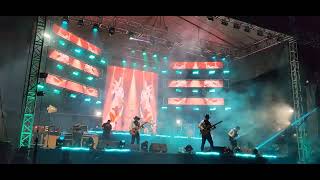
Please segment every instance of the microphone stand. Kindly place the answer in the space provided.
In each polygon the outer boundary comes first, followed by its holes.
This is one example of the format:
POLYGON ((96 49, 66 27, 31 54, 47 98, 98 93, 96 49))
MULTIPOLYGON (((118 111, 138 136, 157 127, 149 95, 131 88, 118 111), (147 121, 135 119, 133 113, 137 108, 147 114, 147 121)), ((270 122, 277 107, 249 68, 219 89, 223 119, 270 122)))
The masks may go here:
POLYGON ((35 140, 35 144, 33 154, 33 158, 32 163, 35 164, 36 164, 37 155, 38 143, 38 128, 37 130, 37 134, 35 140))

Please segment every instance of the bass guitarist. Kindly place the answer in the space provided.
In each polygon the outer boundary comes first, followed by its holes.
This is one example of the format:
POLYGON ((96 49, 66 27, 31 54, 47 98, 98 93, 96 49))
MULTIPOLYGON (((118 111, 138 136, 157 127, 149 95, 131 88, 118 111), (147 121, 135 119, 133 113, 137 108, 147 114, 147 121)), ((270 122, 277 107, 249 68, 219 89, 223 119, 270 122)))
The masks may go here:
POLYGON ((134 144, 136 139, 138 145, 140 142, 140 134, 139 132, 142 127, 143 129, 143 125, 140 125, 140 121, 139 123, 140 117, 136 116, 135 116, 130 128, 131 138, 131 144, 134 144))
POLYGON ((206 114, 204 118, 205 119, 201 121, 199 125, 200 131, 202 136, 201 151, 204 151, 204 146, 207 139, 210 145, 211 150, 213 150, 213 142, 212 137, 210 131, 211 133, 211 130, 216 128, 216 126, 215 125, 211 125, 210 120, 209 122, 210 117, 209 114, 206 114))

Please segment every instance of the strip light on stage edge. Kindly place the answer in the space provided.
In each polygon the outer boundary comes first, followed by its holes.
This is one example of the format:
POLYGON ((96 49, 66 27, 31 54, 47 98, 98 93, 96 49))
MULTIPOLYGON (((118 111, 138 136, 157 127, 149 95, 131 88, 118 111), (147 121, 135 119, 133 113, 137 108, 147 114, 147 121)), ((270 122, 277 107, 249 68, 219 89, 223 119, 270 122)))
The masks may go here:
POLYGON ((77 151, 89 151, 90 149, 89 148, 79 147, 62 147, 61 150, 77 151))
POLYGON ((105 152, 129 152, 132 150, 128 149, 104 149, 105 152))
POLYGON ((246 154, 236 153, 235 156, 238 157, 242 157, 251 158, 255 158, 256 156, 257 155, 250 154, 246 154))
POLYGON ((218 152, 196 152, 196 155, 201 155, 210 156, 211 155, 218 156, 221 154, 218 152))

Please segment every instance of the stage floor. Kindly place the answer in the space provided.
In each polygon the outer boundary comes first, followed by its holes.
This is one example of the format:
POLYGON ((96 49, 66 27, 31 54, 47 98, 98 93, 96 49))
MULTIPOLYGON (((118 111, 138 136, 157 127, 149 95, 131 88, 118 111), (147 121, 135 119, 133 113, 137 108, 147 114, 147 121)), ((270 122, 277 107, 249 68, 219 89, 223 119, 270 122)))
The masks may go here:
POLYGON ((284 164, 291 163, 288 159, 284 158, 263 158, 241 157, 219 155, 205 154, 194 154, 172 153, 162 153, 140 152, 128 151, 130 152, 109 152, 93 150, 94 151, 69 151, 58 149, 39 149, 37 159, 37 163, 42 164, 284 164), (70 158, 66 158, 62 158, 67 156, 70 158))

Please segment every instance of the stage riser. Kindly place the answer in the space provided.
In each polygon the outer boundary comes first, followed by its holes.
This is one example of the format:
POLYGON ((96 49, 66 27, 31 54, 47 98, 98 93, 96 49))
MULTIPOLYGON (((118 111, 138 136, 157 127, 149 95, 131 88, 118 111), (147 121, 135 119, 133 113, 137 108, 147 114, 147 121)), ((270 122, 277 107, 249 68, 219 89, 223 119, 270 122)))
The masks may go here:
POLYGON ((60 164, 64 153, 69 153, 69 159, 72 164, 245 164, 276 163, 280 163, 282 164, 288 161, 284 159, 269 160, 266 162, 257 161, 256 159, 244 158, 233 157, 211 156, 204 156, 184 154, 155 153, 129 152, 125 153, 113 152, 101 152, 103 151, 83 152, 65 151, 57 150, 39 150, 38 157, 38 163, 43 164, 60 164))

